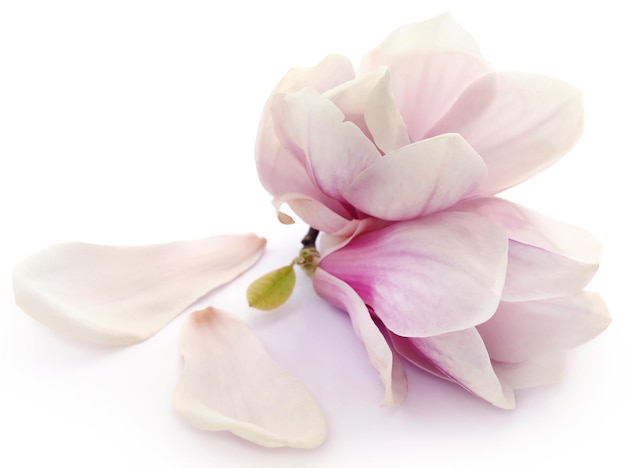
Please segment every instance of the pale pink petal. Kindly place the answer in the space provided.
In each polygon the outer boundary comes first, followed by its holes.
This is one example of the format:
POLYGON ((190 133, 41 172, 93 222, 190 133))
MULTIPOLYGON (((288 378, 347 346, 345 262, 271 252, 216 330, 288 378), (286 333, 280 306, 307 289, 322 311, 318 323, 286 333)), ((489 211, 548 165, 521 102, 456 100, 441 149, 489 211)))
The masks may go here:
POLYGON ((299 381, 280 367, 267 353, 262 345, 245 323, 219 310, 210 307, 191 315, 184 325, 180 337, 180 351, 185 361, 185 367, 174 391, 173 400, 176 411, 191 424, 199 429, 212 431, 227 430, 238 436, 263 446, 271 447, 288 446, 300 448, 312 448, 320 445, 326 438, 326 424, 321 409, 305 386, 299 381))
POLYGON ((385 388, 385 394, 383 406, 390 407, 400 405, 406 396, 407 388, 407 379, 401 364, 393 354, 383 335, 374 322, 366 306, 356 293, 349 285, 318 267, 313 278, 314 288, 319 295, 332 304, 348 313, 355 331, 357 335, 365 345, 370 361, 378 372, 385 388))
POLYGON ((13 286, 17 305, 34 318, 48 326, 78 339, 109 345, 123 345, 141 341, 153 335, 195 301, 211 290, 232 280, 254 264, 263 252, 265 240, 252 234, 215 237, 199 240, 156 245, 122 247, 75 243, 58 244, 47 248, 23 260, 13 269, 13 286))
POLYGON ((588 341, 606 329, 611 321, 605 303, 599 295, 584 291, 575 295, 544 300, 524 302, 502 302, 497 311, 491 319, 477 327, 484 340, 490 355, 497 361, 514 362, 523 362, 540 355, 562 351, 575 347, 588 341))
POLYGON ((553 219, 505 200, 491 197, 464 201, 453 208, 479 214, 499 225, 511 239, 509 247, 509 264, 502 298, 509 301, 521 301, 542 299, 575 294, 587 285, 597 270, 601 249, 601 243, 587 231, 553 219))
POLYGON ((280 210, 281 204, 288 203, 290 208, 308 225, 318 230, 332 235, 349 236, 355 229, 359 221, 352 219, 346 219, 330 209, 325 205, 314 199, 298 193, 287 193, 275 198, 272 202, 276 209, 280 221, 286 224, 291 224, 294 222, 292 218, 280 210))
POLYGON ((598 264, 578 261, 543 249, 513 241, 509 241, 509 252, 508 265, 505 284, 502 294, 502 299, 506 301, 525 301, 546 299, 574 294, 585 288, 595 274, 598 268, 598 264))
POLYGON ((523 362, 511 363, 493 361, 493 367, 500 380, 513 389, 520 389, 556 383, 562 379, 564 372, 564 363, 565 365, 564 353, 553 353, 555 354, 542 355, 523 362))
POLYGON ((372 216, 388 220, 407 220, 445 209, 456 203, 478 186, 486 175, 486 168, 480 156, 457 134, 447 134, 408 145, 381 158, 358 175, 344 193, 344 198, 356 208, 372 216))
POLYGON ((319 267, 349 284, 375 313, 390 331, 401 336, 425 337, 472 327, 489 319, 497 308, 506 273, 507 238, 499 228, 483 218, 469 213, 443 212, 413 221, 395 223, 387 227, 354 238, 349 244, 323 257, 319 267))
POLYGON ((282 144, 298 157, 307 168, 308 174, 325 195, 341 201, 341 196, 354 177, 373 162, 380 158, 380 154, 374 145, 353 122, 344 121, 344 115, 334 104, 311 88, 287 95, 282 99, 277 99, 272 107, 277 135, 282 144))
POLYGON ((452 107, 425 135, 430 136, 452 132, 461 134, 484 159, 489 171, 488 177, 477 191, 477 195, 490 195, 522 182, 554 163, 573 146, 582 131, 583 119, 582 97, 578 89, 560 80, 540 75, 518 72, 494 72, 483 77, 469 86, 452 107))
POLYGON ((479 334, 474 327, 465 330, 424 338, 409 338, 392 335, 392 342, 397 352, 414 364, 421 368, 438 376, 456 383, 476 395, 501 408, 510 409, 515 406, 514 396, 510 388, 502 385, 493 369, 488 352, 479 334))
POLYGON ((323 92, 353 78, 354 72, 351 62, 345 57, 338 55, 332 55, 327 57, 314 67, 298 67, 290 70, 275 88, 263 111, 258 130, 255 155, 258 174, 261 182, 267 191, 275 195, 287 192, 300 192, 321 199, 321 192, 310 179, 306 170, 300 163, 295 155, 281 145, 276 136, 271 110, 271 106, 276 94, 287 93, 299 90, 306 87, 312 87, 320 92, 323 92))
POLYGON ((329 99, 342 111, 346 119, 356 124, 364 134, 372 139, 379 149, 386 153, 409 144, 409 140, 407 131, 392 94, 390 73, 387 67, 380 67, 328 91, 323 96, 329 99))
POLYGON ((407 25, 398 29, 377 47, 364 57, 359 67, 359 74, 387 65, 391 71, 392 87, 394 96, 408 129, 411 141, 418 141, 423 139, 425 132, 448 110, 465 88, 478 78, 491 71, 491 67, 482 57, 476 44, 470 35, 448 14, 443 14, 428 21, 407 25))

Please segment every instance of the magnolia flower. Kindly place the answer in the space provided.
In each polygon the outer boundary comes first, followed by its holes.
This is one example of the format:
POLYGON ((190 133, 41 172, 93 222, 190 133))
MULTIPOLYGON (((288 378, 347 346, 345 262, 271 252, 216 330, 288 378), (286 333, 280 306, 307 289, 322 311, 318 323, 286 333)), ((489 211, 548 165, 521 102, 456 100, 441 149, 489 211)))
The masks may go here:
MULTIPOLYGON (((146 246, 120 247, 75 243, 57 244, 36 253, 16 265, 12 274, 16 303, 33 318, 71 338, 109 346, 134 344, 150 337, 208 292, 230 281, 255 264, 263 252, 266 240, 251 234, 212 237, 205 239, 146 246)), ((304 385, 278 366, 243 322, 218 309, 209 307, 192 314, 185 323, 180 338, 180 351, 185 360, 185 367, 174 392, 174 405, 177 411, 194 426, 207 430, 226 430, 263 446, 315 447, 325 439, 326 423, 318 405, 304 385)))
POLYGON ((428 21, 400 28, 362 59, 356 75, 348 59, 331 55, 312 68, 294 68, 277 85, 264 110, 257 139, 256 162, 261 183, 272 194, 281 222, 294 221, 279 209, 285 203, 314 230, 324 232, 322 258, 313 276, 314 287, 322 297, 347 312, 386 388, 384 405, 401 403, 406 390, 406 380, 398 354, 427 371, 454 382, 498 406, 508 409, 514 405, 513 389, 552 381, 557 375, 563 351, 588 340, 605 329, 610 320, 601 297, 583 290, 597 269, 600 251, 598 242, 588 233, 493 196, 550 166, 572 147, 581 132, 583 115, 580 91, 557 79, 529 73, 493 71, 470 36, 447 14, 428 21))

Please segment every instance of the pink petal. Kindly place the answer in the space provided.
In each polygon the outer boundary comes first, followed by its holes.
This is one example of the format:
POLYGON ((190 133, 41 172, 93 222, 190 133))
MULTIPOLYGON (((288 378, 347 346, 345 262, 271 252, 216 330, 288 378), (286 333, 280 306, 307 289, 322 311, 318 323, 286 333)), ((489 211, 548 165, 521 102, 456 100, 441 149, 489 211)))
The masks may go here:
POLYGON ((263 252, 265 240, 252 234, 214 237, 200 240, 146 246, 120 247, 75 243, 57 244, 34 254, 16 265, 13 272, 13 283, 16 303, 27 313, 44 324, 78 339, 110 345, 123 345, 141 341, 153 335, 200 297, 215 288, 232 280, 254 264, 263 252))
POLYGON ((467 213, 444 212, 413 221, 395 223, 385 228, 356 237, 346 246, 323 257, 319 267, 349 284, 392 332, 401 336, 424 337, 470 328, 489 319, 497 308, 506 273, 507 237, 494 225, 480 216, 467 213))
POLYGON ((563 353, 554 353, 554 354, 538 356, 532 359, 522 362, 511 363, 503 362, 493 362, 493 366, 496 373, 501 381, 514 390, 556 383, 562 379, 564 371, 564 366, 565 362, 563 353))
POLYGON ((356 208, 372 216, 389 220, 407 220, 445 209, 456 203, 478 186, 486 175, 486 168, 480 156, 457 134, 448 134, 411 144, 395 151, 378 160, 358 175, 344 194, 344 198, 356 208))
POLYGON ((364 57, 359 68, 359 74, 369 71, 384 65, 390 68, 394 96, 408 129, 411 141, 418 141, 424 138, 425 134, 451 106, 467 86, 480 77, 491 71, 491 67, 482 57, 476 44, 470 35, 447 13, 424 22, 407 25, 398 29, 377 47, 364 57))
POLYGON ((407 131, 392 94, 390 73, 387 67, 380 67, 328 91, 323 95, 334 103, 343 113, 348 120, 356 124, 366 136, 370 137, 378 147, 385 153, 409 144, 409 140, 407 131))
POLYGON ((273 115, 276 125, 276 131, 280 141, 303 161, 311 178, 326 196, 340 200, 343 193, 355 176, 374 161, 380 158, 380 154, 374 145, 353 122, 344 122, 344 115, 333 103, 319 95, 315 90, 309 88, 290 94, 273 104, 273 115))
POLYGON ((575 295, 544 300, 524 302, 502 302, 497 311, 491 319, 477 327, 484 340, 490 355, 497 361, 514 362, 523 362, 540 355, 562 351, 575 347, 588 341, 606 329, 611 321, 605 304, 601 297, 596 294, 584 291, 575 295))
POLYGON ((406 395, 407 387, 406 376, 399 360, 395 358, 384 337, 372 319, 366 306, 353 289, 344 282, 328 273, 321 268, 317 268, 313 278, 314 288, 319 295, 332 304, 348 313, 351 319, 354 330, 365 346, 370 360, 377 371, 385 387, 385 396, 382 406, 389 407, 396 406, 402 403, 406 395))
POLYGON ((180 335, 180 351, 185 361, 185 367, 174 391, 173 401, 177 412, 191 424, 199 429, 212 431, 227 430, 238 436, 263 446, 271 447, 288 446, 302 448, 311 448, 320 445, 326 438, 326 423, 320 408, 305 386, 275 363, 245 323, 221 311, 210 307, 190 315, 180 335))
POLYGON ((480 336, 474 327, 469 329, 426 338, 408 338, 392 335, 392 341, 395 349, 404 357, 417 366, 438 376, 456 383, 476 395, 501 408, 510 409, 515 406, 514 396, 510 388, 501 384, 491 364, 490 357, 480 336))
POLYGON ((582 131, 583 117, 582 99, 579 90, 564 82, 546 76, 517 72, 495 72, 481 78, 468 87, 451 108, 425 135, 430 136, 453 132, 461 134, 484 159, 489 171, 488 177, 476 193, 482 195, 490 195, 522 182, 554 163, 573 146, 582 131))
POLYGON ((264 109, 257 134, 256 149, 256 163, 259 176, 261 182, 267 191, 275 195, 287 192, 300 192, 322 200, 321 192, 310 179, 305 168, 293 153, 281 145, 275 133, 275 127, 271 111, 271 104, 275 99, 276 94, 287 93, 299 90, 306 87, 312 87, 320 92, 323 92, 353 78, 354 72, 351 62, 345 57, 338 55, 331 55, 322 60, 318 65, 309 68, 299 67, 290 70, 278 84, 264 109))
POLYGON ((523 207, 498 198, 481 198, 462 202, 453 208, 479 214, 499 225, 511 239, 509 247, 509 265, 502 299, 509 301, 535 300, 575 294, 587 285, 597 270, 601 249, 601 243, 588 232, 576 227, 550 218, 523 207))

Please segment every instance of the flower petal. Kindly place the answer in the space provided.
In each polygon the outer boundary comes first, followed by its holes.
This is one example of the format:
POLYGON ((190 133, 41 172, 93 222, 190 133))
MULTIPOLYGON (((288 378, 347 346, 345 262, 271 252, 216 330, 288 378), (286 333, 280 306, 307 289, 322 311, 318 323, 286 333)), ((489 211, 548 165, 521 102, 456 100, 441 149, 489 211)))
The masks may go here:
POLYGON ((488 352, 479 334, 475 328, 468 329, 426 338, 409 338, 392 335, 392 341, 395 349, 404 357, 417 366, 438 376, 456 383, 476 395, 501 408, 510 409, 515 406, 514 396, 510 388, 502 385, 493 369, 488 352))
POLYGON ((611 321, 605 303, 599 295, 583 291, 576 295, 537 301, 519 302, 502 302, 497 311, 491 319, 477 327, 493 359, 506 362, 523 362, 540 355, 563 351, 585 343, 605 330, 611 321))
POLYGON ((254 264, 261 255, 266 241, 252 234, 215 237, 199 240, 147 246, 121 247, 74 243, 58 244, 47 248, 25 259, 13 269, 13 283, 16 302, 25 312, 46 325, 79 339, 110 345, 123 345, 141 341, 153 335, 196 300, 211 290, 233 279, 254 264))
POLYGON ((390 73, 388 67, 380 67, 330 90, 324 93, 324 97, 330 99, 343 113, 348 120, 356 124, 366 136, 370 137, 381 150, 386 153, 409 144, 409 140, 407 131, 392 94, 390 73))
POLYGON ((355 176, 374 161, 380 158, 380 154, 374 145, 353 122, 344 121, 344 115, 334 104, 311 88, 307 88, 301 91, 293 93, 275 101, 273 107, 273 117, 276 124, 276 132, 282 144, 300 157, 307 168, 309 175, 324 194, 340 201, 342 194, 355 176))
POLYGON ((373 70, 380 66, 386 65, 390 68, 393 93, 410 135, 410 140, 414 142, 423 139, 425 134, 450 107, 467 86, 478 78, 491 71, 491 67, 482 57, 476 44, 470 35, 448 14, 443 14, 428 21, 407 25, 395 31, 377 47, 364 57, 359 67, 359 74, 373 70))
POLYGON ((456 203, 480 184, 486 175, 486 168, 480 156, 457 134, 447 134, 412 144, 395 151, 378 160, 358 175, 344 194, 344 198, 356 208, 372 216, 388 220, 407 220, 445 209, 456 203))
POLYGON ((277 195, 287 192, 300 192, 319 199, 323 198, 321 193, 308 176, 306 169, 292 152, 282 146, 276 137, 274 123, 271 111, 272 102, 276 99, 276 95, 293 92, 306 87, 312 87, 321 93, 346 81, 351 80, 354 76, 354 69, 349 59, 340 55, 330 55, 313 67, 298 67, 290 70, 277 85, 265 106, 261 119, 257 135, 255 155, 257 169, 261 183, 269 193, 277 195))
POLYGON ((312 448, 321 444, 326 438, 326 423, 320 408, 305 386, 275 363, 246 324, 222 311, 210 307, 190 315, 180 335, 180 351, 185 361, 185 367, 174 391, 173 400, 177 412, 193 426, 203 430, 227 430, 238 436, 263 446, 271 447, 288 446, 300 448, 312 448))
POLYGON ((560 80, 540 75, 518 72, 494 72, 479 79, 466 89, 448 112, 425 135, 430 136, 452 132, 461 134, 483 158, 488 168, 488 177, 477 191, 478 195, 491 195, 522 182, 554 163, 573 146, 582 131, 583 119, 582 97, 578 89, 560 80))
POLYGON ((314 288, 319 295, 332 304, 348 313, 355 331, 357 335, 365 345, 370 361, 378 372, 385 387, 385 396, 382 406, 389 407, 397 406, 402 403, 406 395, 407 389, 407 379, 401 364, 393 354, 383 335, 372 319, 366 306, 356 293, 349 285, 318 267, 313 278, 314 288))
POLYGON ((322 258, 320 267, 349 284, 375 313, 390 331, 401 336, 425 337, 472 327, 489 319, 497 308, 506 273, 507 239, 503 232, 490 222, 479 216, 468 213, 443 212, 410 222, 397 222, 387 227, 356 237, 348 244, 322 258))
POLYGON ((564 373, 565 359, 564 353, 555 353, 548 355, 543 355, 523 362, 511 363, 493 361, 493 367, 500 380, 514 390, 556 383, 562 379, 564 373))
POLYGON ((597 270, 602 244, 588 232, 576 227, 550 218, 534 211, 501 199, 491 197, 464 201, 452 208, 482 215, 500 226, 511 240, 509 247, 509 263, 503 295, 503 299, 509 301, 535 300, 575 294, 587 285, 597 270))

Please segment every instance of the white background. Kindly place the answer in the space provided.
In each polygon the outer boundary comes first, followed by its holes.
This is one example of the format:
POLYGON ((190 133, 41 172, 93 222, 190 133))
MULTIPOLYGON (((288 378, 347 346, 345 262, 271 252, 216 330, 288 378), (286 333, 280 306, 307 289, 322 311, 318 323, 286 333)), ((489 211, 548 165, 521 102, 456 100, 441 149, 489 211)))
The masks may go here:
POLYGON ((593 1, 583 8, 559 2, 415 2, 388 0, 370 3, 338 0, 237 2, 131 1, 21 1, 0 2, 0 329, 0 467, 57 465, 66 467, 347 466, 383 463, 387 466, 455 467, 528 466, 625 466, 623 432, 625 389, 623 382, 626 335, 624 325, 624 218, 623 143, 626 76, 621 68, 626 40, 615 2, 593 1), (586 100, 586 132, 576 148, 556 166, 506 194, 510 199, 594 231, 606 243, 603 264, 590 288, 602 292, 615 319, 610 328, 594 341, 570 353, 566 378, 561 384, 517 393, 518 408, 508 412, 494 408, 454 386, 411 370, 407 403, 394 411, 379 408, 383 390, 345 316, 317 298, 302 275, 293 298, 280 312, 264 315, 248 310, 243 294, 248 283, 262 273, 285 264, 295 255, 306 226, 280 226, 254 171, 253 148, 259 113, 274 83, 293 65, 312 65, 331 52, 345 53, 355 61, 400 24, 427 19, 448 10, 472 33, 495 68, 542 72, 567 80, 583 89, 586 100), (28 254, 52 243, 75 240, 108 244, 139 244, 196 238, 214 234, 250 231, 269 238, 267 254, 250 272, 203 301, 229 310, 248 320, 275 359, 305 382, 321 403, 330 424, 328 441, 313 451, 262 449, 228 434, 196 432, 177 416, 169 402, 181 366, 176 343, 183 316, 147 342, 124 349, 105 350, 76 345, 42 327, 12 304, 10 267, 28 254))

